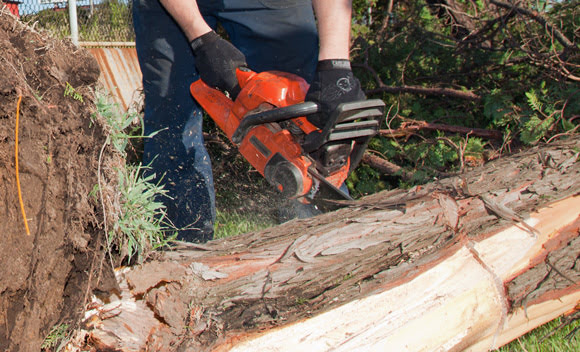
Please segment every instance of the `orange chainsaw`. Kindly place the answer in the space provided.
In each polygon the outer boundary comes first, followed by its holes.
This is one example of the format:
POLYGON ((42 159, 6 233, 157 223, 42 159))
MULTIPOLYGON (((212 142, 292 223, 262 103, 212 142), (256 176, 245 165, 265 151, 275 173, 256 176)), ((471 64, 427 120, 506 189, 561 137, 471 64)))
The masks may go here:
POLYGON ((275 71, 257 73, 243 68, 236 71, 241 90, 234 102, 220 91, 205 84, 201 79, 191 84, 190 91, 192 95, 218 126, 236 146, 245 159, 263 175, 267 181, 275 187, 286 197, 298 199, 305 203, 310 203, 316 194, 317 199, 353 199, 341 187, 349 174, 359 163, 370 139, 377 133, 380 119, 384 116, 384 103, 380 100, 368 100, 342 104, 330 115, 324 128, 320 129, 309 122, 306 117, 319 112, 320 108, 317 103, 304 101, 309 86, 307 82, 297 75, 275 71))

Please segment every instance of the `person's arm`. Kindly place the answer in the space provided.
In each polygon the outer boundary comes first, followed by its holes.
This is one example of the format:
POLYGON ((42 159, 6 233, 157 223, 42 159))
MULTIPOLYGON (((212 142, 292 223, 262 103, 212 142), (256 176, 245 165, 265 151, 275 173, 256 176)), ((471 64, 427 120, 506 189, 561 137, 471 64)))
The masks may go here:
POLYGON ((352 0, 312 0, 315 13, 318 23, 319 38, 320 42, 319 55, 319 60, 334 59, 349 59, 351 19, 352 13, 352 0))
POLYGON ((317 19, 320 44, 318 62, 315 74, 306 96, 306 100, 318 103, 321 109, 319 113, 307 116, 308 120, 320 129, 324 128, 332 112, 342 103, 365 100, 365 93, 361 89, 360 83, 353 74, 350 63, 350 38, 352 7, 352 0, 312 0, 315 13, 317 19))
POLYGON ((210 86, 228 92, 233 99, 238 95, 240 88, 236 74, 236 68, 247 66, 245 56, 236 48, 230 43, 219 36, 207 23, 204 19, 197 5, 197 0, 159 0, 162 5, 176 21, 187 37, 190 43, 195 59, 195 65, 202 80, 210 86))
POLYGON ((196 0, 159 0, 162 5, 176 21, 188 38, 191 41, 212 30, 203 18, 198 8, 196 0))

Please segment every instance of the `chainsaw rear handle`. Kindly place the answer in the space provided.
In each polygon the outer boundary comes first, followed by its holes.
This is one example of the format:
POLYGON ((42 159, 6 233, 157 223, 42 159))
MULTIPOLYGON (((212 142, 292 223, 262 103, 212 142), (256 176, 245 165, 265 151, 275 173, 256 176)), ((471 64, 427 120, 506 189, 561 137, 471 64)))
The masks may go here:
POLYGON ((250 129, 258 125, 269 123, 280 122, 299 117, 311 115, 321 111, 320 105, 314 102, 305 102, 297 104, 265 111, 246 116, 241 122, 232 136, 232 142, 240 144, 250 129))

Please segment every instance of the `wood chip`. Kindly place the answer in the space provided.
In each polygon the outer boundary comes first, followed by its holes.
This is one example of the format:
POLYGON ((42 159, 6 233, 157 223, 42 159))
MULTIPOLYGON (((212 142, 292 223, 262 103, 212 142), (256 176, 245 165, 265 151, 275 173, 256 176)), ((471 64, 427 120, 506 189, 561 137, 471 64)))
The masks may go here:
POLYGON ((494 213, 498 217, 511 221, 517 224, 520 224, 526 228, 529 232, 535 236, 540 236, 539 232, 532 226, 528 225, 521 216, 516 213, 511 209, 487 197, 480 195, 480 197, 484 203, 487 209, 494 213))

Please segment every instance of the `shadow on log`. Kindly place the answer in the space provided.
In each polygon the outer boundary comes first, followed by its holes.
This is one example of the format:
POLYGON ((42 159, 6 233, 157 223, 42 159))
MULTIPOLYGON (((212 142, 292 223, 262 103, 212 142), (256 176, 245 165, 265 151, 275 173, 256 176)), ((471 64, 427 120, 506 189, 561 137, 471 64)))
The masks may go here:
POLYGON ((207 350, 261 351, 394 350, 487 350, 504 344, 539 325, 575 309, 580 301, 580 237, 580 186, 579 137, 554 145, 546 145, 495 161, 456 178, 445 179, 408 190, 396 190, 372 195, 334 212, 309 219, 293 221, 274 228, 198 245, 183 244, 141 266, 117 271, 121 291, 104 298, 99 306, 87 312, 84 331, 93 347, 104 349, 164 351, 207 350))

